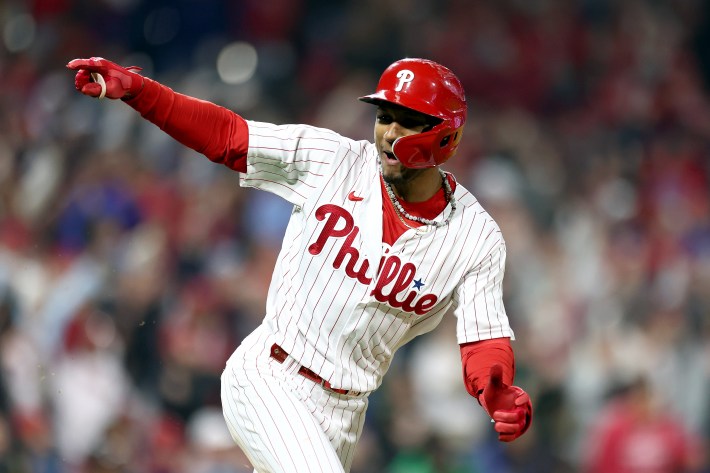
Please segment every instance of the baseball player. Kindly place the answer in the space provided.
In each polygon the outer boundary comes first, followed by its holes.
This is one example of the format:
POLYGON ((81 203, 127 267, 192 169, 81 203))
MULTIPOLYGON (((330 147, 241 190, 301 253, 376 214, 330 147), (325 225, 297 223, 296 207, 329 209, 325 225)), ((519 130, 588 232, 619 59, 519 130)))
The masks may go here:
POLYGON ((466 118, 465 92, 456 76, 444 66, 428 60, 409 58, 396 61, 383 72, 375 92, 359 99, 375 106, 374 143, 347 138, 330 130, 304 125, 278 125, 247 120, 224 107, 183 95, 138 73, 138 68, 124 67, 102 58, 74 59, 66 66, 76 72, 75 88, 87 96, 122 100, 179 142, 240 173, 240 185, 275 193, 294 205, 269 289, 264 320, 256 330, 244 339, 227 362, 222 378, 222 409, 232 436, 252 462, 256 472, 348 472, 363 425, 369 396, 381 383, 397 349, 419 335, 433 330, 450 311, 456 317, 465 386, 491 417, 501 441, 512 441, 524 433, 532 422, 532 407, 528 394, 514 383, 514 356, 510 342, 513 337, 501 296, 506 250, 500 229, 471 193, 440 167, 457 152, 466 118))

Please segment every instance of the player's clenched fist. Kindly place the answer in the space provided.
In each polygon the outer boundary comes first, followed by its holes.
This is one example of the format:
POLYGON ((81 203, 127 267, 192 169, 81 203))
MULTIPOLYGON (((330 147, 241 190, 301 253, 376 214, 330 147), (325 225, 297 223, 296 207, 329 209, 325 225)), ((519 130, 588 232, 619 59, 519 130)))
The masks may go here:
POLYGON ((506 385, 502 380, 503 373, 500 365, 491 366, 489 381, 479 398, 483 407, 489 414, 495 423, 495 429, 499 434, 499 441, 509 442, 521 436, 530 426, 532 419, 532 405, 528 394, 520 387, 506 385))
POLYGON ((93 57, 88 59, 74 59, 67 64, 67 68, 77 71, 75 78, 75 88, 82 93, 92 97, 116 99, 125 99, 137 95, 143 87, 143 77, 135 72, 142 69, 134 66, 124 67, 120 66, 108 60, 98 57, 93 57))

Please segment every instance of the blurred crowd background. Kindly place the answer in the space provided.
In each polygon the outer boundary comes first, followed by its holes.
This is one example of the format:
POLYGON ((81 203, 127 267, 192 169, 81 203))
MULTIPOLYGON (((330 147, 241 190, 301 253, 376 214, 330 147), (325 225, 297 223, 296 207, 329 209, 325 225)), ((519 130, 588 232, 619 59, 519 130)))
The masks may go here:
POLYGON ((710 4, 699 0, 4 0, 0 8, 0 473, 240 473, 253 471, 227 434, 220 413, 219 377, 228 355, 263 317, 266 289, 291 207, 266 193, 239 189, 237 175, 178 145, 122 103, 92 100, 76 92, 66 62, 77 57, 101 56, 132 66, 178 91, 219 103, 249 118, 277 123, 311 123, 357 139, 372 139, 374 111, 355 98, 372 91, 383 68, 403 56, 428 57, 451 67, 463 81, 469 102, 469 117, 459 154, 444 166, 475 194, 501 226, 509 248, 505 290, 508 313, 516 333, 517 383, 530 393, 536 409, 531 432, 510 445, 497 442, 486 415, 464 389, 452 318, 400 350, 382 388, 374 394, 352 473, 669 473, 710 472, 710 183, 710 4))

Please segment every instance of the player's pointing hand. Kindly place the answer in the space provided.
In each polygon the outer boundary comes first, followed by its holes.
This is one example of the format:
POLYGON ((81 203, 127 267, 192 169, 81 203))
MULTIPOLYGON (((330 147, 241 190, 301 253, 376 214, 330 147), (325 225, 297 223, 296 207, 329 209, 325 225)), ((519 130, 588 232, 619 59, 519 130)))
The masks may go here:
POLYGON ((135 72, 142 69, 135 66, 123 67, 101 57, 93 57, 86 59, 74 59, 67 64, 67 68, 77 71, 75 78, 75 88, 82 93, 92 97, 116 99, 127 99, 136 95, 143 89, 143 77, 135 72))
POLYGON ((502 367, 497 364, 491 367, 489 381, 480 396, 481 404, 495 422, 495 429, 499 434, 499 441, 509 442, 521 436, 530 426, 532 419, 532 405, 528 394, 520 387, 507 385, 502 381, 503 374, 502 367))

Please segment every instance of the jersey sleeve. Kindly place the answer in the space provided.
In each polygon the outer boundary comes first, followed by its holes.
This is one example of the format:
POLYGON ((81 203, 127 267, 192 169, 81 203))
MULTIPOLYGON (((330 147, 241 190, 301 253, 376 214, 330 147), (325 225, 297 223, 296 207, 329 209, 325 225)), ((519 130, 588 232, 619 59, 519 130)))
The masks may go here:
POLYGON ((501 236, 488 250, 472 269, 468 271, 456 289, 453 300, 454 313, 457 318, 457 339, 460 344, 502 337, 515 338, 509 323, 503 301, 503 292, 502 287, 505 269, 506 255, 505 243, 501 236))
POLYGON ((252 187, 271 192, 296 205, 302 205, 314 190, 323 186, 333 172, 334 162, 343 160, 354 154, 349 152, 347 140, 333 131, 306 125, 275 125, 270 123, 247 121, 249 132, 246 174, 241 175, 241 186, 252 187))

